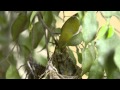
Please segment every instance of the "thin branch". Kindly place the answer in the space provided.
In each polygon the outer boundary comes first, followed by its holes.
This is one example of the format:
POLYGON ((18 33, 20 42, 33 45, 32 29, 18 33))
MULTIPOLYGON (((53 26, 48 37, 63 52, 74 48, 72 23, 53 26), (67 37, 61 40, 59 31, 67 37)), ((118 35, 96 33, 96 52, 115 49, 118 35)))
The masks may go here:
POLYGON ((49 59, 49 53, 48 46, 48 42, 46 30, 45 31, 45 37, 46 45, 47 55, 48 61, 49 59))
POLYGON ((120 34, 120 31, 116 29, 114 30, 120 34))
POLYGON ((66 18, 64 10, 63 13, 63 23, 65 20, 65 16, 66 18))
POLYGON ((41 20, 42 25, 48 30, 52 37, 55 42, 56 45, 58 45, 58 43, 55 39, 51 29, 49 29, 49 28, 45 23, 42 18, 42 15, 40 11, 38 14, 38 18, 40 22, 41 20))
POLYGON ((18 67, 20 68, 16 69, 19 70, 24 66, 27 64, 24 64, 18 67))
POLYGON ((43 26, 45 35, 45 42, 46 42, 45 46, 47 53, 47 58, 49 61, 49 55, 48 44, 48 40, 46 28, 47 27, 43 26))
POLYGON ((34 76, 35 77, 34 71, 29 61, 27 61, 27 64, 29 68, 31 71, 31 72, 34 76))

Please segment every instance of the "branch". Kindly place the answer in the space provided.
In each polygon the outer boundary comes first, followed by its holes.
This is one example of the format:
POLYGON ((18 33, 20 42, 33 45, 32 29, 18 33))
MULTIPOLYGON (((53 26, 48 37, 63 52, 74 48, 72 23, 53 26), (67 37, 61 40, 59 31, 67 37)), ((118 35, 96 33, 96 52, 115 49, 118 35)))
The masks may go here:
POLYGON ((64 10, 63 13, 63 23, 65 20, 65 16, 66 18, 64 10))
POLYGON ((47 55, 48 61, 49 59, 49 52, 48 47, 48 43, 47 39, 48 41, 47 37, 46 30, 44 31, 45 33, 45 37, 46 45, 47 55))
POLYGON ((38 14, 38 18, 40 22, 41 20, 42 25, 48 30, 52 37, 55 42, 56 45, 58 45, 58 43, 55 39, 51 29, 49 29, 49 28, 45 23, 42 18, 42 15, 40 11, 38 14))

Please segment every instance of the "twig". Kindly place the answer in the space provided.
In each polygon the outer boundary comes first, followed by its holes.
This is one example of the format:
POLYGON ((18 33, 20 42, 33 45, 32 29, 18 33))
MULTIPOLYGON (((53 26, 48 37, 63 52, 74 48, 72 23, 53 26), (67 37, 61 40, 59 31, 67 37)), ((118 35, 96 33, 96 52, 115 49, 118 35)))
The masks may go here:
POLYGON ((42 18, 42 15, 40 11, 38 14, 38 18, 40 22, 41 20, 42 25, 48 30, 52 37, 55 42, 56 45, 58 45, 58 42, 56 41, 52 32, 50 28, 49 30, 49 28, 45 23, 42 18))
POLYGON ((66 18, 64 10, 63 13, 63 23, 65 20, 65 16, 66 18))
POLYGON ((24 66, 27 64, 24 64, 18 67, 20 68, 16 69, 19 70, 24 66))
POLYGON ((34 75, 34 79, 35 77, 36 76, 32 67, 29 61, 28 60, 27 64, 31 71, 32 75, 34 75))
POLYGON ((45 38, 46 44, 47 56, 48 61, 50 57, 49 56, 48 44, 48 42, 46 30, 45 31, 45 38))
MULTIPOLYGON (((46 44, 45 45, 47 53, 47 58, 49 61, 49 55, 48 44, 48 40, 46 28, 47 27, 43 26, 45 35, 45 40, 46 44)), ((42 21, 41 20, 41 22, 42 22, 42 21)))
POLYGON ((120 31, 116 29, 114 30, 118 33, 120 33, 120 31))

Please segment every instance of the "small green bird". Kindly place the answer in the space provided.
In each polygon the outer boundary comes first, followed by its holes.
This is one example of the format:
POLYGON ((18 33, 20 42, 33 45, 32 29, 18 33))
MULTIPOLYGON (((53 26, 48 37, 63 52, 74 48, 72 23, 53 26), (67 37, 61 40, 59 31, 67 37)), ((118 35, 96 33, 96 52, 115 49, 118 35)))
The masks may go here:
POLYGON ((64 48, 62 47, 66 46, 67 42, 73 37, 73 35, 77 33, 79 29, 80 23, 79 19, 78 18, 78 14, 75 14, 75 15, 71 17, 66 21, 62 27, 61 32, 61 36, 60 36, 58 44, 59 44, 59 48, 64 48))

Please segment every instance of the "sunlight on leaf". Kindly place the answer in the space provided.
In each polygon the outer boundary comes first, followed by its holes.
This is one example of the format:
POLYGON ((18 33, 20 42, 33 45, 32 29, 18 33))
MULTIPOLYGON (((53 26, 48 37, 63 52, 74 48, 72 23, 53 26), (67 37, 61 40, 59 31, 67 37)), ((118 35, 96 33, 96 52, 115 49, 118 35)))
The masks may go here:
POLYGON ((107 25, 103 25, 99 30, 97 34, 97 39, 99 39, 103 38, 103 37, 107 31, 108 29, 108 25, 106 24, 107 25))
POLYGON ((82 29, 83 37, 84 41, 87 43, 93 40, 97 32, 98 26, 97 20, 96 17, 96 12, 94 11, 90 11, 86 12, 84 17, 83 20, 83 26, 82 24, 83 31, 82 29))
POLYGON ((120 71, 120 46, 118 46, 118 48, 117 46, 115 50, 114 61, 116 65, 119 69, 120 71))
POLYGON ((107 39, 108 38, 109 38, 113 36, 114 35, 114 31, 115 31, 113 26, 110 25, 108 31, 107 39))

